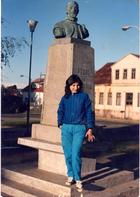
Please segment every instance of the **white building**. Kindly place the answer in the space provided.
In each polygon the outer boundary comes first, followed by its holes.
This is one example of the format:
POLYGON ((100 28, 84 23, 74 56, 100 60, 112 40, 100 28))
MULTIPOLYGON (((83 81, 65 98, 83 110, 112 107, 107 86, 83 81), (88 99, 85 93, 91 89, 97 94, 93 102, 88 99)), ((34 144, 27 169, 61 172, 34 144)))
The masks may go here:
MULTIPOLYGON (((34 79, 36 80, 32 81, 31 86, 32 87, 31 90, 31 105, 35 106, 39 106, 43 104, 43 90, 44 82, 44 78, 37 78, 39 79, 34 79)), ((23 97, 23 101, 24 103, 28 102, 28 96, 29 86, 27 86, 23 89, 22 90, 23 97)))
POLYGON ((95 112, 96 116, 112 118, 131 119, 135 120, 139 120, 140 116, 140 62, 139 55, 132 54, 128 54, 128 55, 124 57, 120 60, 118 62, 108 63, 96 72, 95 83, 95 112))

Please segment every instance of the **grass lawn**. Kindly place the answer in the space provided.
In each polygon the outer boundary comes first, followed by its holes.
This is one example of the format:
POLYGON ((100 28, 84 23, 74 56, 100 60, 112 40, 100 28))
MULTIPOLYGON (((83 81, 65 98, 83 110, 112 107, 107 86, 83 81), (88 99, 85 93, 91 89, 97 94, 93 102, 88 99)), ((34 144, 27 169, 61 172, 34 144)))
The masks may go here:
MULTIPOLYGON (((26 119, 22 119, 24 120, 20 119, 12 120, 14 119, 10 120, 6 120, 2 121, 1 126, 4 127, 8 126, 9 127, 25 127, 26 125, 26 119)), ((39 121, 41 120, 30 120, 30 124, 36 123, 36 124, 41 122, 39 121)))

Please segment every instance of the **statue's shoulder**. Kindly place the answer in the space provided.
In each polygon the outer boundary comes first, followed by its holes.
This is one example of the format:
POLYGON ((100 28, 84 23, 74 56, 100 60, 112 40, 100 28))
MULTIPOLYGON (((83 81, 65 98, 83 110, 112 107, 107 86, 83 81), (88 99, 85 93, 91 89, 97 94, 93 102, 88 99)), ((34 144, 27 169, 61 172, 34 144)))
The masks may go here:
POLYGON ((62 21, 60 21, 55 24, 54 27, 63 27, 66 23, 66 21, 64 20, 62 21))
POLYGON ((65 20, 58 22, 54 25, 53 31, 53 35, 54 33, 55 38, 61 38, 66 37, 65 27, 66 25, 65 24, 65 20))

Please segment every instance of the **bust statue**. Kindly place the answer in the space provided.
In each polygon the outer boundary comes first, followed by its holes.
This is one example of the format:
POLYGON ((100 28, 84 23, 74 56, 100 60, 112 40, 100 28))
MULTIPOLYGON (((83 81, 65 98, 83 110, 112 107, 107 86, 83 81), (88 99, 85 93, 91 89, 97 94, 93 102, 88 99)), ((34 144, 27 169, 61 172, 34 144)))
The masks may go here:
POLYGON ((53 29, 53 33, 56 39, 59 38, 71 37, 72 38, 84 39, 88 37, 89 35, 88 31, 85 26, 86 25, 81 25, 77 23, 77 19, 78 20, 76 16, 78 15, 79 11, 79 7, 78 3, 74 1, 69 1, 66 8, 66 12, 67 16, 66 19, 55 24, 55 25, 53 29))

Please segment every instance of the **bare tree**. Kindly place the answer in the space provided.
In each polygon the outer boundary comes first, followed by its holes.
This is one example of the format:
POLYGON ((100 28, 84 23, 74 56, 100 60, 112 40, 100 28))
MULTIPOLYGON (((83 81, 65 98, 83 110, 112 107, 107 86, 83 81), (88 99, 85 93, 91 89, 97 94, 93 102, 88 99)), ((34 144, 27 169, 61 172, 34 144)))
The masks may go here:
MULTIPOLYGON (((22 51, 23 48, 25 48, 25 46, 29 46, 29 45, 25 38, 24 37, 18 38, 10 36, 2 36, 1 39, 1 63, 2 61, 1 67, 6 66, 10 67, 10 58, 13 58, 17 50, 18 51, 22 51)), ((1 22, 3 26, 5 20, 2 18, 1 22)))

